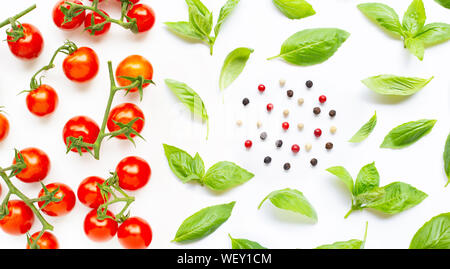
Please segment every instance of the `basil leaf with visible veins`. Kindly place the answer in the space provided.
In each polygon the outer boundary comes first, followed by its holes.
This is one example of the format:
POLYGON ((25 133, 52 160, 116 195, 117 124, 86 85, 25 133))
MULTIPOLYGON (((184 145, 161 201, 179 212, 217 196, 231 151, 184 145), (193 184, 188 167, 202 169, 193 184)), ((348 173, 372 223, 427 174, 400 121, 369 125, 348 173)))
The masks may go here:
POLYGON ((247 48, 241 47, 243 48, 238 48, 229 53, 225 60, 223 64, 219 81, 219 85, 221 90, 223 90, 229 86, 242 72, 249 58, 251 53, 253 53, 253 49, 247 48))
POLYGON ((244 183, 254 177, 254 174, 251 173, 235 164, 235 163, 223 161, 224 162, 219 162, 209 168, 201 182, 209 188, 216 191, 223 191, 239 185, 244 183))
POLYGON ((229 233, 229 237, 231 241, 232 245, 232 249, 267 249, 258 243, 250 240, 244 239, 238 239, 232 238, 230 234, 229 233))
POLYGON ((414 121, 408 122, 398 126, 391 130, 384 140, 380 147, 383 148, 400 149, 408 146, 414 143, 430 132, 434 126, 436 122, 436 120, 423 119, 423 120, 414 121))
POLYGON ((427 222, 417 231, 412 240, 409 247, 411 249, 450 249, 450 213, 444 213, 434 217, 429 221, 427 222))
POLYGON ((378 3, 364 3, 358 5, 358 9, 366 16, 370 19, 377 23, 378 25, 392 33, 400 37, 403 36, 403 29, 401 24, 399 18, 398 14, 390 7, 384 4, 378 3))
POLYGON ((312 6, 307 2, 304 0, 273 0, 274 5, 287 17, 290 19, 300 19, 314 15, 316 13, 312 6))
POLYGON ((419 91, 425 87, 434 77, 427 79, 420 78, 414 77, 404 77, 392 75, 378 75, 362 80, 362 83, 366 85, 370 89, 375 92, 383 95, 404 96, 408 96, 413 94, 419 91))
POLYGON ((376 111, 374 115, 374 116, 357 131, 349 141, 350 142, 355 143, 359 143, 363 141, 371 134, 377 123, 377 118, 376 111))
POLYGON ((444 150, 443 158, 444 162, 444 169, 448 179, 446 186, 450 183, 450 132, 447 138, 444 150))

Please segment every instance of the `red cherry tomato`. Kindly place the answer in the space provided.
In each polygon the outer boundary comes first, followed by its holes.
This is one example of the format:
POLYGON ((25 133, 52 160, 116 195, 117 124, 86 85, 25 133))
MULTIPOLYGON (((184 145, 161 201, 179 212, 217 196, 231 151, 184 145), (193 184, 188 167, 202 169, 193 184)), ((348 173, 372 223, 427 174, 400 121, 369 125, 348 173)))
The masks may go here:
MULTIPOLYGON (((145 120, 144 114, 141 109, 137 106, 131 103, 124 103, 119 105, 112 109, 109 115, 107 123, 108 130, 111 132, 115 131, 120 130, 120 127, 113 121, 121 123, 126 124, 135 119, 136 118, 142 118, 135 122, 132 126, 133 129, 139 133, 141 132, 144 126, 145 120)), ((116 138, 123 139, 127 139, 126 136, 122 134, 123 135, 116 136, 116 138)), ((130 137, 135 137, 135 134, 131 134, 130 137)))
MULTIPOLYGON (((136 19, 137 28, 140 33, 148 31, 154 26, 155 22, 155 14, 152 8, 144 4, 136 4, 128 11, 127 16, 132 19, 136 19)), ((127 18, 128 22, 129 21, 131 20, 127 18)))
POLYGON ((53 20, 56 26, 64 30, 70 30, 78 28, 83 22, 85 18, 85 9, 81 12, 70 21, 65 23, 64 24, 65 15, 62 13, 61 8, 62 7, 69 9, 70 7, 66 2, 76 3, 77 4, 82 5, 82 2, 81 2, 77 0, 61 0, 54 6, 52 16, 53 16, 53 20))
POLYGON ((97 208, 101 205, 106 202, 104 198, 101 193, 100 189, 97 184, 101 185, 106 181, 99 177, 92 176, 87 178, 83 180, 79 186, 77 193, 78 198, 82 204, 92 208, 97 208))
MULTIPOLYGON (((131 84, 131 82, 125 78, 121 78, 121 76, 135 77, 142 76, 146 79, 152 80, 153 76, 153 68, 151 64, 148 60, 141 56, 137 55, 131 55, 124 59, 118 66, 116 70, 116 77, 117 81, 120 86, 127 86, 131 84)), ((139 90, 136 88, 132 88, 129 92, 135 92, 139 90)), ((148 86, 148 84, 144 84, 143 87, 144 88, 148 86)))
MULTIPOLYGON (((27 148, 20 151, 26 165, 26 168, 24 169, 18 174, 16 176, 18 179, 26 183, 30 183, 42 181, 47 175, 50 169, 50 160, 46 153, 39 149, 35 148, 27 148)), ((16 160, 14 158, 13 164, 16 164, 16 160)))
POLYGON ((128 249, 142 249, 147 248, 150 244, 152 240, 152 231, 150 226, 144 219, 137 217, 131 217, 121 224, 118 230, 118 237, 120 244, 124 247, 128 249))
POLYGON ((82 47, 77 50, 71 54, 66 57, 63 62, 63 70, 68 79, 77 82, 84 82, 90 80, 96 76, 98 72, 99 68, 99 60, 97 55, 94 50, 87 47, 82 47))
POLYGON ((45 116, 52 113, 56 109, 58 102, 58 96, 54 89, 50 85, 43 84, 39 87, 29 92, 26 99, 27 107, 31 113, 37 116, 45 116))
POLYGON ((9 214, 4 217, 4 218, 0 220, 0 226, 4 232, 13 235, 21 235, 27 233, 31 228, 34 222, 34 215, 31 209, 23 201, 17 200, 11 200, 7 203, 9 214))
MULTIPOLYGON (((89 27, 93 25, 97 25, 102 23, 106 21, 106 19, 98 13, 96 12, 90 12, 92 13, 88 13, 85 19, 84 24, 85 28, 89 27)), ((95 36, 105 34, 110 30, 111 24, 110 22, 104 24, 102 29, 100 30, 96 30, 94 33, 95 36)), ((99 10, 101 11, 107 16, 109 17, 108 13, 107 13, 103 10, 99 10)), ((94 31, 91 29, 87 29, 87 32, 91 33, 94 31)))
MULTIPOLYGON (((68 121, 64 127, 63 132, 63 136, 64 142, 67 147, 67 138, 72 137, 76 138, 83 137, 83 141, 87 143, 93 144, 96 140, 100 131, 100 129, 96 122, 90 118, 85 116, 76 116, 68 121)), ((72 151, 77 153, 77 149, 73 148, 72 151)), ((83 152, 87 152, 88 150, 82 149, 83 152)))
MULTIPOLYGON (((115 220, 108 218, 103 219, 105 220, 98 220, 97 209, 94 209, 88 213, 84 221, 84 230, 89 239, 93 241, 99 242, 103 242, 107 241, 111 239, 115 236, 117 232, 118 226, 117 222, 115 220)), ((114 214, 107 210, 106 214, 111 217, 115 218, 114 214)))
POLYGON ((148 182, 151 176, 151 169, 148 163, 143 159, 139 157, 131 156, 127 157, 120 161, 116 168, 116 170, 119 180, 119 186, 124 189, 132 191, 137 190, 145 186, 148 182))
POLYGON ((8 136, 9 132, 9 122, 7 118, 0 112, 0 142, 4 140, 8 136))
MULTIPOLYGON (((57 239, 52 233, 45 231, 39 239, 38 238, 37 245, 39 249, 59 249, 59 244, 57 239)), ((35 240, 38 236, 40 233, 41 232, 36 232, 30 237, 35 240)), ((30 249, 30 246, 27 242, 27 249, 30 249)))
MULTIPOLYGON (((59 199, 63 199, 58 202, 50 202, 44 207, 45 202, 43 201, 38 202, 39 206, 43 212, 50 216, 62 216, 66 215, 74 208, 76 200, 75 194, 70 187, 62 183, 53 183, 51 184, 45 185, 49 192, 52 192, 59 188, 59 190, 55 193, 53 197, 59 199)), ((39 193, 38 197, 40 198, 46 194, 43 188, 39 193)))
MULTIPOLYGON (((140 1, 138 0, 128 0, 134 4, 138 3, 140 1)), ((120 0, 115 0, 118 2, 123 2, 120 0)), ((91 0, 91 1, 92 1, 93 0, 91 0)))
POLYGON ((39 30, 34 26, 30 24, 24 23, 17 26, 23 29, 24 36, 20 37, 17 41, 13 42, 15 38, 8 35, 7 42, 11 52, 16 56, 20 58, 26 59, 30 59, 37 58, 41 54, 44 44, 43 38, 39 30))

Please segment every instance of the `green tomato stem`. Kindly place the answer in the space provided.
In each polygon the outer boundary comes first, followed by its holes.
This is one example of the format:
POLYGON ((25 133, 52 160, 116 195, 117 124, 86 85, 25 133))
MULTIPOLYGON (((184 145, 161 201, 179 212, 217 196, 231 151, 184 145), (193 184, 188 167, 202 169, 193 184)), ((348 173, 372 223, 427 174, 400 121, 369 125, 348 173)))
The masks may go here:
POLYGON ((33 5, 21 12, 12 17, 9 18, 1 22, 0 23, 0 28, 5 27, 3 26, 10 25, 12 21, 13 22, 27 14, 36 8, 36 4, 33 5))

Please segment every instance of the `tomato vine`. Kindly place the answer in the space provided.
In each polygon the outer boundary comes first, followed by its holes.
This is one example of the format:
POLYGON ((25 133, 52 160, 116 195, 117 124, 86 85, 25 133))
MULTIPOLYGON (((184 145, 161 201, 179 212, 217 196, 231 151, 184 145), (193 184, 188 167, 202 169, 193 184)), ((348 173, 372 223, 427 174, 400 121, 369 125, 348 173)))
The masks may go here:
POLYGON ((7 41, 10 42, 15 42, 19 39, 24 36, 23 29, 17 25, 17 20, 30 12, 36 8, 36 3, 28 8, 10 18, 4 20, 4 21, 0 22, 0 28, 4 27, 5 26, 10 25, 13 31, 6 31, 7 35, 12 37, 15 39, 9 40, 7 41))

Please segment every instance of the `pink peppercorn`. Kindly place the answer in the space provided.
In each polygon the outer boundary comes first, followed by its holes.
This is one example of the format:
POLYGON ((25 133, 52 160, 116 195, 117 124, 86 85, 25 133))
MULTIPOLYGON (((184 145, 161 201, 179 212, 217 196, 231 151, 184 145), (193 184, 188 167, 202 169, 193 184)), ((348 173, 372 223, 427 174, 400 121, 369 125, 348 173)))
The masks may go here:
POLYGON ((321 95, 319 98, 319 102, 323 104, 324 103, 327 101, 327 97, 325 95, 321 95))
POLYGON ((273 110, 274 107, 273 104, 269 103, 268 105, 267 103, 267 111, 269 111, 269 112, 273 110))
POLYGON ((320 137, 322 134, 322 130, 318 128, 314 130, 314 134, 316 137, 320 137))
POLYGON ((295 144, 293 145, 292 145, 291 149, 293 153, 297 153, 301 150, 300 149, 299 145, 295 144))
POLYGON ((289 128, 289 123, 288 122, 284 122, 282 123, 282 127, 284 130, 288 130, 289 128))
POLYGON ((250 140, 246 140, 244 145, 246 145, 244 146, 248 149, 252 147, 252 141, 250 140))
POLYGON ((261 93, 264 92, 266 88, 265 85, 261 84, 258 86, 259 93, 260 91, 261 93))

